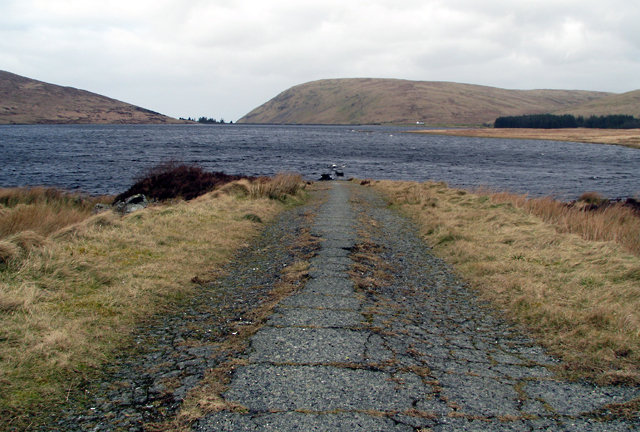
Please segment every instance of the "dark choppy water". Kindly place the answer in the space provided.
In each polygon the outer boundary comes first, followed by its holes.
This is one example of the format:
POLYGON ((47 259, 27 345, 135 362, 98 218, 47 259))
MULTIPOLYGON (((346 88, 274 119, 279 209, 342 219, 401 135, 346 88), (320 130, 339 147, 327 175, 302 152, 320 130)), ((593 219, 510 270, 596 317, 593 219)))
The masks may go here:
POLYGON ((640 194, 640 151, 623 147, 546 141, 470 138, 405 134, 398 128, 382 127, 300 126, 246 126, 242 125, 210 126, 191 125, 169 126, 74 125, 70 126, 0 126, 0 186, 51 185, 98 194, 123 192, 132 184, 132 178, 144 168, 169 159, 198 163, 206 169, 232 174, 271 175, 281 171, 299 172, 309 179, 318 179, 328 163, 345 164, 345 175, 364 178, 424 181, 429 180, 444 181, 454 186, 472 186, 485 185, 496 188, 527 192, 534 195, 555 194, 570 200, 587 191, 597 191, 608 197, 626 197, 640 194))

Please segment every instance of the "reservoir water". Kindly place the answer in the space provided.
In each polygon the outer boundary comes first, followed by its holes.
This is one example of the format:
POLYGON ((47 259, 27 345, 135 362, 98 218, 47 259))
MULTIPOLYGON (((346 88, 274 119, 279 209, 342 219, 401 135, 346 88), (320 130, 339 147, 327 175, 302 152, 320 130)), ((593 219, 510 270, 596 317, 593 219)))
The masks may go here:
POLYGON ((176 160, 196 163, 211 171, 222 171, 229 174, 272 175, 282 171, 297 172, 311 180, 317 180, 329 164, 344 165, 345 176, 361 178, 424 181, 446 181, 450 186, 469 187, 481 186, 527 193, 537 196, 551 194, 563 199, 573 199, 587 191, 596 191, 610 198, 639 196, 640 192, 640 150, 616 146, 546 141, 452 137, 402 133, 409 128, 374 126, 302 126, 204 125, 153 126, 145 125, 41 125, 35 126, 0 126, 0 187, 35 185, 55 186, 94 194, 119 193, 127 189, 142 170, 163 161, 176 160))

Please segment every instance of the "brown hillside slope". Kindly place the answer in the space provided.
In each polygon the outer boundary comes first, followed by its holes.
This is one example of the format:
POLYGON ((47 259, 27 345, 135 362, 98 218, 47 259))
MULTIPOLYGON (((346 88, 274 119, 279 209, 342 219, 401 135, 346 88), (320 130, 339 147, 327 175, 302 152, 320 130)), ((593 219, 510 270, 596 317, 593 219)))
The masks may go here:
POLYGON ((575 107, 560 110, 554 114, 572 114, 578 116, 580 115, 586 117, 593 115, 608 115, 617 114, 632 115, 636 117, 640 117, 640 89, 634 91, 612 95, 585 103, 575 107))
POLYGON ((69 87, 64 87, 34 80, 0 70, 0 124, 153 124, 182 123, 182 121, 142 108, 90 92, 69 87))
POLYGON ((410 123, 423 122, 427 125, 447 124, 452 125, 477 125, 487 122, 493 122, 498 116, 544 113, 565 109, 607 96, 612 93, 585 91, 553 90, 509 90, 484 86, 444 82, 410 81, 406 80, 358 78, 354 79, 330 79, 311 82, 290 88, 240 119, 239 123, 310 124, 349 124, 410 123))

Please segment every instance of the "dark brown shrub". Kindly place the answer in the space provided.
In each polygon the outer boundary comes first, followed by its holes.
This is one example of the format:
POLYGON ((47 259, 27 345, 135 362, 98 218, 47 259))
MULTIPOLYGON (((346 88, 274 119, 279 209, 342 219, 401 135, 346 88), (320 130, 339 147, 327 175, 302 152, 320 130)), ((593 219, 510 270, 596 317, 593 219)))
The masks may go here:
POLYGON ((254 179, 249 177, 240 175, 228 175, 221 172, 208 172, 199 166, 192 164, 187 164, 169 161, 150 168, 138 176, 136 183, 125 192, 117 196, 114 202, 121 201, 133 195, 144 194, 147 198, 161 201, 179 198, 190 200, 213 190, 227 183, 245 178, 252 180, 254 179))

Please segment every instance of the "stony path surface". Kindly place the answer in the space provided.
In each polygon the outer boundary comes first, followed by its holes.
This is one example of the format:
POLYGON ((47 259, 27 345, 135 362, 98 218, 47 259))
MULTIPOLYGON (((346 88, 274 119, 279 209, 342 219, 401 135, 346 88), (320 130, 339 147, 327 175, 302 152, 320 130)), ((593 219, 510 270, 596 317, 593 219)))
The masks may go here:
POLYGON ((192 427, 196 431, 479 431, 605 431, 638 430, 640 424, 621 419, 604 420, 601 409, 607 404, 626 401, 640 396, 638 389, 619 387, 603 388, 584 383, 568 383, 555 380, 552 368, 557 362, 478 300, 442 261, 431 255, 410 223, 385 206, 385 202, 365 188, 345 182, 333 182, 328 199, 316 217, 313 232, 323 239, 319 253, 311 261, 310 279, 302 291, 283 300, 266 325, 252 337, 250 349, 243 354, 248 364, 237 369, 224 398, 246 408, 245 412, 219 412, 201 419, 192 427))
POLYGON ((407 220, 386 207, 386 202, 369 189, 347 182, 327 182, 326 200, 313 219, 312 234, 322 239, 319 251, 313 242, 296 242, 309 228, 309 215, 316 212, 317 203, 285 213, 225 269, 227 276, 201 287, 172 312, 146 322, 136 330, 134 344, 106 369, 103 377, 81 389, 84 396, 61 408, 61 415, 39 431, 116 431, 173 430, 171 425, 152 427, 173 418, 190 391, 197 389, 207 372, 237 359, 245 365, 236 369, 225 397, 231 407, 245 407, 241 412, 222 411, 205 417, 193 424, 193 431, 503 431, 615 431, 640 430, 638 420, 608 419, 605 405, 640 397, 640 389, 619 387, 603 388, 584 383, 568 383, 554 380, 553 367, 559 363, 476 299, 448 266, 433 256, 407 220), (261 329, 252 336, 248 350, 223 348, 242 325, 260 325, 262 317, 251 323, 252 312, 272 301, 274 288, 281 280, 283 268, 312 255, 309 281, 298 292, 282 300, 261 329))

